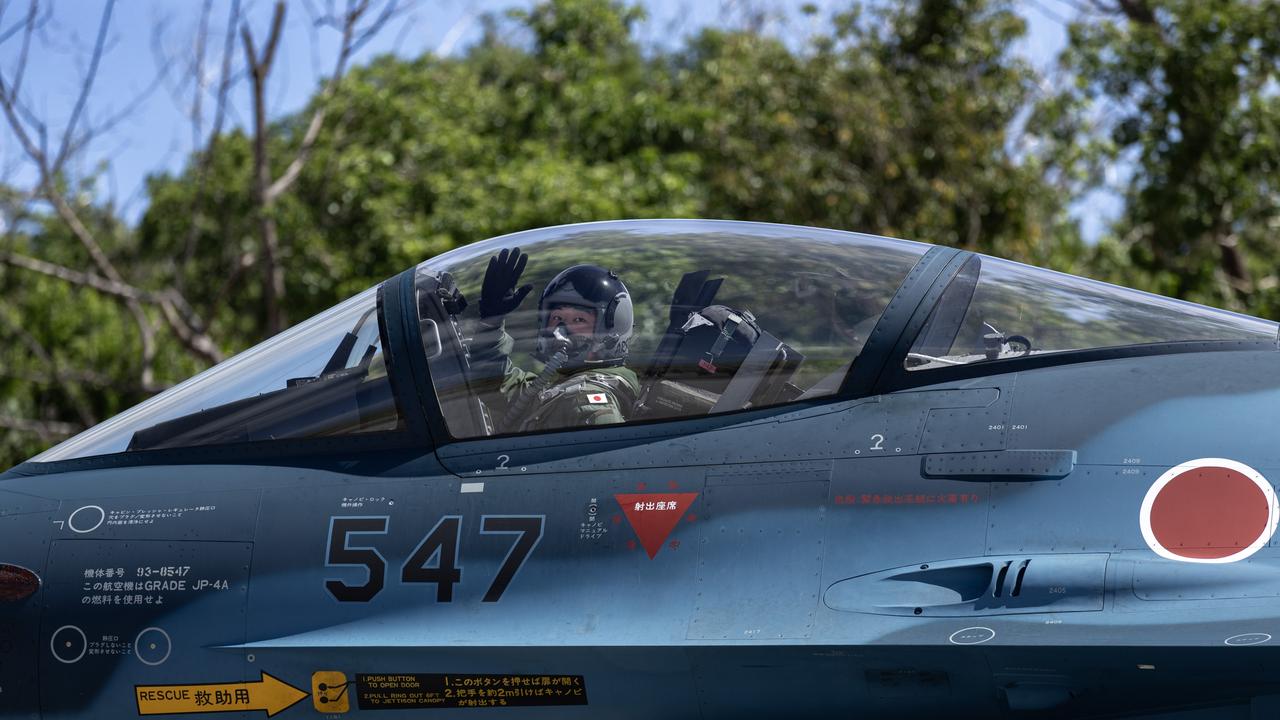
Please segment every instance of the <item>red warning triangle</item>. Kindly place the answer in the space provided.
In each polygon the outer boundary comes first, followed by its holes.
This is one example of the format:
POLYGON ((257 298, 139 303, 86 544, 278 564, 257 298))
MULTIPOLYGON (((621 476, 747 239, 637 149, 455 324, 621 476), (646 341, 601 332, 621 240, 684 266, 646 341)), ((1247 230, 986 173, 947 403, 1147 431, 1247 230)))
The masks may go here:
POLYGON ((616 494, 615 497, 651 560, 655 557, 674 528, 684 516, 699 493, 658 493, 616 494))

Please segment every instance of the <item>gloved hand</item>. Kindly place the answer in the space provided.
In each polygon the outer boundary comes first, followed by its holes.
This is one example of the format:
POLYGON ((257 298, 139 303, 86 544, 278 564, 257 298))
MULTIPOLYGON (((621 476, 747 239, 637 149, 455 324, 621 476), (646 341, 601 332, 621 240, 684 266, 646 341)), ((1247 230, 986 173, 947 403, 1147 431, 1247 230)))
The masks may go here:
POLYGON ((527 264, 528 256, 520 252, 519 248, 513 248, 509 251, 504 248, 498 255, 491 257, 482 286, 479 308, 481 319, 486 322, 495 323, 517 308, 534 287, 529 283, 517 289, 516 285, 527 264))

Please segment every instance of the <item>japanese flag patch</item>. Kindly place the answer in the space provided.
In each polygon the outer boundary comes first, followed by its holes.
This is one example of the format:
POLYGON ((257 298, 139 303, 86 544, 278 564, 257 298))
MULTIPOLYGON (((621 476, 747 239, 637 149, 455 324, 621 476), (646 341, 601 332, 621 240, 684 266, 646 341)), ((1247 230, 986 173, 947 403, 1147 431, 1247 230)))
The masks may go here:
POLYGON ((589 404, 607 404, 608 400, 606 394, 602 393, 596 393, 592 394, 588 394, 587 399, 589 404))

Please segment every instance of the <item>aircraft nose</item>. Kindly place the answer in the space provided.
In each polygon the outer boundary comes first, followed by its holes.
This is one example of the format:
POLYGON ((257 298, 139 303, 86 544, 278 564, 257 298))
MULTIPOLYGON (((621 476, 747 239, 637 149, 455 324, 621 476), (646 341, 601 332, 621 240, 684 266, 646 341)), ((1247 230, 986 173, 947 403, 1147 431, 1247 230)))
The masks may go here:
POLYGON ((31 570, 15 565, 0 563, 0 602, 16 602, 24 600, 34 594, 40 587, 40 578, 31 570))

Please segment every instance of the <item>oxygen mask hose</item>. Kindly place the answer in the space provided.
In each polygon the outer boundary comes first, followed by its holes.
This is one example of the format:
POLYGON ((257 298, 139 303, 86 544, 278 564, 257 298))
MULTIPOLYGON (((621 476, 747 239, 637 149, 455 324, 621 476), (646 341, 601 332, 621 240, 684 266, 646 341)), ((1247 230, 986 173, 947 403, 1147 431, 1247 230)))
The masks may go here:
POLYGON ((540 374, 520 391, 514 403, 510 405, 504 418, 503 431, 513 431, 518 429, 525 416, 531 402, 547 388, 558 373, 569 361, 569 353, 574 343, 564 324, 558 324, 550 334, 554 344, 554 350, 540 374))

